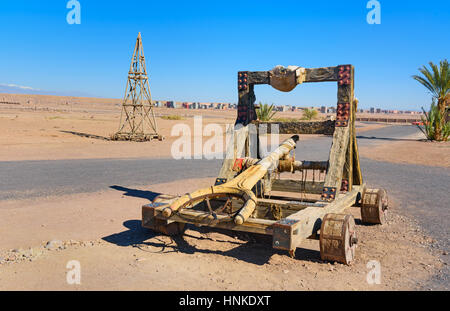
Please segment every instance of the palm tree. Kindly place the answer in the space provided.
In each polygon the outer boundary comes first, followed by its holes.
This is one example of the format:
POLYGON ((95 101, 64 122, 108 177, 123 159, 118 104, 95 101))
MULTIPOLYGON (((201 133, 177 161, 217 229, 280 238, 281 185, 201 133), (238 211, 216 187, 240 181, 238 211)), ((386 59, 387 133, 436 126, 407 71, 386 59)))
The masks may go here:
POLYGON ((276 111, 273 111, 274 105, 275 104, 271 104, 270 107, 266 102, 265 104, 261 104, 261 102, 259 102, 259 108, 256 110, 258 118, 261 121, 269 121, 273 118, 276 113, 276 111))
POLYGON ((449 64, 446 59, 441 61, 439 67, 432 62, 429 61, 430 69, 425 66, 418 69, 423 76, 414 75, 413 78, 419 82, 427 88, 431 93, 433 98, 437 103, 437 108, 440 116, 436 119, 440 121, 435 123, 435 140, 443 140, 442 130, 445 125, 445 117, 446 101, 448 100, 450 92, 450 73, 449 64))

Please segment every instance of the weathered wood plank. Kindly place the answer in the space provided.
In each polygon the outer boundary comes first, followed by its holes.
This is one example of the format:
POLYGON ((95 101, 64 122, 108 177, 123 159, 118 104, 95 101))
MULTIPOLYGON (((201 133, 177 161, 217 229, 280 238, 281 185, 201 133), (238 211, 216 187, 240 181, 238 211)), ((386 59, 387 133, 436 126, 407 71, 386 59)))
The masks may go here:
MULTIPOLYGON (((329 161, 330 165, 325 179, 324 187, 329 188, 336 188, 335 196, 337 197, 340 191, 348 147, 350 140, 350 124, 344 127, 336 127, 333 137, 332 145, 330 150, 329 161)), ((338 84, 338 103, 344 104, 345 103, 350 103, 351 108, 354 96, 354 85, 353 81, 354 71, 354 67, 351 65, 351 83, 347 84, 338 84)))
POLYGON ((253 216, 253 217, 260 218, 278 220, 289 216, 301 210, 313 205, 313 203, 295 201, 291 201, 274 199, 263 199, 258 199, 257 207, 253 216))
POLYGON ((352 85, 350 84, 348 85, 338 85, 338 103, 351 103, 351 102, 353 98, 353 92, 352 85))
MULTIPOLYGON (((338 67, 334 66, 332 67, 310 68, 305 68, 306 73, 305 82, 315 82, 338 81, 338 67)), ((270 78, 269 71, 248 71, 248 80, 249 84, 270 84, 270 78)))
MULTIPOLYGON (((347 190, 350 191, 352 190, 353 180, 353 162, 354 158, 353 151, 354 153, 353 144, 353 139, 355 136, 355 125, 354 127, 356 109, 355 111, 354 106, 355 100, 353 96, 352 98, 349 110, 349 142, 347 148, 347 152, 346 159, 344 167, 343 178, 347 180, 348 183, 347 190)), ((353 94, 354 84, 354 71, 352 67, 351 75, 352 79, 351 78, 352 84, 351 91, 353 94)))
POLYGON ((291 180, 275 179, 272 185, 272 191, 294 192, 299 193, 304 193, 321 194, 324 184, 323 182, 317 182, 307 181, 304 183, 299 180, 291 180))
POLYGON ((309 82, 320 82, 333 81, 337 81, 338 79, 338 67, 323 67, 321 68, 306 68, 306 77, 304 82, 308 83, 309 82))
POLYGON ((286 220, 294 222, 292 230, 293 234, 291 238, 290 249, 294 249, 304 240, 316 234, 319 229, 324 216, 329 213, 342 213, 347 208, 354 205, 358 195, 364 188, 364 186, 355 186, 352 191, 345 194, 340 194, 337 199, 321 208, 319 207, 309 207, 287 217, 286 220))
MULTIPOLYGON (((249 218, 247 221, 240 225, 235 224, 232 220, 224 221, 227 216, 221 215, 216 215, 217 219, 214 219, 211 214, 205 212, 192 210, 188 209, 184 209, 175 214, 170 217, 170 222, 177 222, 190 223, 200 225, 206 225, 212 227, 234 230, 239 231, 249 232, 263 234, 272 234, 271 226, 277 221, 261 219, 253 218, 249 218)), ((166 219, 159 213, 155 216, 160 219, 166 219)))
POLYGON ((352 131, 353 133, 351 139, 351 143, 353 146, 353 185, 361 185, 363 182, 362 172, 361 170, 359 154, 356 136, 355 121, 356 114, 358 103, 357 99, 353 101, 353 105, 354 117, 352 123, 352 131))
POLYGON ((336 127, 333 137, 332 145, 330 150, 329 161, 329 166, 328 171, 325 178, 324 187, 330 188, 331 187, 336 188, 336 198, 339 193, 341 185, 343 173, 344 166, 347 153, 347 149, 349 141, 349 126, 345 127, 336 127))
POLYGON ((238 92, 239 97, 238 104, 236 124, 242 124, 245 126, 251 122, 257 119, 257 117, 254 104, 256 99, 254 92, 254 85, 249 83, 247 88, 238 92))
POLYGON ((246 126, 238 125, 234 127, 233 134, 230 138, 230 141, 227 142, 227 148, 225 156, 221 169, 219 173, 218 178, 222 179, 231 180, 237 174, 232 169, 236 158, 241 158, 245 157, 246 142, 248 135, 248 127, 246 126))
POLYGON ((269 72, 267 71, 255 71, 251 72, 248 72, 248 80, 250 84, 269 84, 270 82, 269 72))

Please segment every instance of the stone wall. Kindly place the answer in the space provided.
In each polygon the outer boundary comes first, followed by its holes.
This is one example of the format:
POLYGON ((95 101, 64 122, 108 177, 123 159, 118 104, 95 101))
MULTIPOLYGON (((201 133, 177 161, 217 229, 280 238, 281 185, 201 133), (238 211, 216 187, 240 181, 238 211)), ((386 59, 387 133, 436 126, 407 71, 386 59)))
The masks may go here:
POLYGON ((251 123, 262 125, 265 124, 267 125, 267 133, 271 133, 271 125, 279 125, 279 134, 314 134, 333 135, 335 126, 335 121, 329 120, 325 121, 306 121, 284 122, 267 122, 255 121, 251 123))

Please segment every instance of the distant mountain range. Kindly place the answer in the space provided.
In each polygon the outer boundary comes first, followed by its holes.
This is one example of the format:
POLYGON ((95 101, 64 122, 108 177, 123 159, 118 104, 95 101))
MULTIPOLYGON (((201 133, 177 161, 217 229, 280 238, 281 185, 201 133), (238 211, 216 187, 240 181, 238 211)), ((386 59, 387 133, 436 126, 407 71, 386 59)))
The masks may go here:
POLYGON ((47 95, 64 96, 87 97, 96 97, 91 94, 77 91, 66 91, 62 92, 52 91, 41 90, 26 86, 22 86, 14 84, 4 84, 0 83, 0 93, 15 94, 41 95, 47 95))

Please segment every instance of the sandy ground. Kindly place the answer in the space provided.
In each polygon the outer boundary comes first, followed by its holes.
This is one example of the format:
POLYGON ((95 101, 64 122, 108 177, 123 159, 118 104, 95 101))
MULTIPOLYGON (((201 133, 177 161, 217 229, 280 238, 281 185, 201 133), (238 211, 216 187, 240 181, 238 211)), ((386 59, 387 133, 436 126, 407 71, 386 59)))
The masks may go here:
MULTIPOLYGON (((120 107, 112 105, 100 104, 85 105, 74 109, 67 108, 63 105, 63 109, 53 105, 35 110, 31 107, 0 107, 0 143, 2 147, 0 154, 0 161, 43 160, 109 158, 138 158, 142 157, 155 158, 172 158, 171 150, 172 144, 180 137, 181 133, 174 131, 179 124, 187 124, 191 132, 192 142, 196 139, 202 139, 203 144, 212 136, 203 136, 194 131, 194 115, 203 115, 202 123, 203 128, 209 124, 218 124, 225 134, 226 126, 234 124, 236 111, 222 111, 208 110, 204 111, 180 109, 155 109, 158 127, 165 140, 161 142, 156 140, 142 143, 132 142, 108 141, 107 139, 118 130, 120 118, 120 107), (169 115, 181 115, 183 120, 166 120, 159 117, 169 115), (98 138, 86 138, 84 134, 96 136, 98 138)), ((358 133, 386 126, 382 124, 365 124, 357 129, 358 133)), ((283 113, 279 116, 298 117, 295 113, 283 113)), ((316 135, 302 135, 301 140, 312 138, 316 135)), ((221 135, 222 143, 226 146, 226 137, 221 135)), ((281 135, 281 140, 290 135, 281 135)))
POLYGON ((407 290, 416 288, 442 266, 440 259, 427 248, 433 241, 424 234, 417 225, 407 218, 397 214, 395 201, 392 205, 389 223, 383 226, 362 226, 359 221, 360 217, 358 208, 351 208, 347 211, 357 218, 359 240, 357 260, 350 266, 321 262, 318 241, 308 239, 296 253, 296 258, 290 258, 286 253, 273 251, 270 237, 191 227, 186 232, 184 236, 172 238, 156 234, 140 227, 140 206, 149 202, 148 198, 159 192, 178 194, 212 184, 212 179, 199 179, 142 187, 137 191, 125 192, 112 190, 98 193, 53 197, 43 199, 0 202, 0 233, 7 239, 0 240, 0 290, 186 290, 312 290, 407 290), (66 266, 72 259, 81 263, 81 285, 69 285, 65 279, 69 270, 66 266), (381 263, 381 284, 369 285, 365 279, 370 269, 366 266, 371 259, 381 263), (46 247, 48 241, 54 241, 52 245, 46 247))
POLYGON ((369 158, 380 161, 386 161, 395 163, 416 164, 421 165, 436 166, 450 168, 450 142, 435 142, 410 140, 410 141, 389 142, 371 147, 364 147, 360 148, 360 155, 369 158))
MULTIPOLYGON (((173 126, 181 123, 187 124, 192 131, 193 139, 200 135, 194 135, 194 121, 190 115, 179 121, 165 120, 158 117, 157 121, 160 132, 167 138, 162 142, 155 140, 143 143, 110 141, 106 140, 118 130, 120 114, 120 110, 115 113, 103 112, 99 113, 85 112, 48 112, 38 111, 34 112, 26 111, 0 111, 0 126, 2 151, 0 155, 0 161, 19 160, 48 160, 94 158, 122 158, 145 157, 170 157, 172 144, 181 134, 171 135, 173 126), (99 138, 85 138, 83 134, 95 135, 99 138)), ((203 125, 211 123, 219 124, 224 130, 227 124, 232 124, 234 114, 229 113, 229 118, 212 115, 203 119, 203 125)), ((164 114, 162 110, 157 110, 158 115, 164 114)), ((204 136, 205 141, 209 138, 204 136)))

